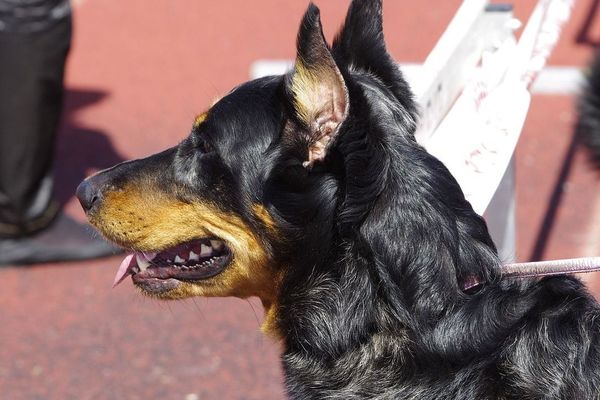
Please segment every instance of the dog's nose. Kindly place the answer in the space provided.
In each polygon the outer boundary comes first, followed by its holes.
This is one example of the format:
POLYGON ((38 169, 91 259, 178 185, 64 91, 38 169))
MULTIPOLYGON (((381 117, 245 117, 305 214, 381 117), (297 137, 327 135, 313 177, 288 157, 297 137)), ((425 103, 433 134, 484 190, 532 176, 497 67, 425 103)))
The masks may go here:
POLYGON ((86 212, 89 212, 95 206, 99 203, 101 198, 101 194, 99 188, 94 184, 93 180, 89 179, 89 178, 81 182, 76 191, 76 195, 81 205, 86 212))

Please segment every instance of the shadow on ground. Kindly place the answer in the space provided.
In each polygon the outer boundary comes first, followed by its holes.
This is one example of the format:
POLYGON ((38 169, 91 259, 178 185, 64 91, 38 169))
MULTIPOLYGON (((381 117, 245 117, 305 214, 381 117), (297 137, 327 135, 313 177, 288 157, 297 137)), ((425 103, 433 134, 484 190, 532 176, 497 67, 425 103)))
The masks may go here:
POLYGON ((108 93, 92 89, 71 88, 66 91, 62 122, 58 133, 54 166, 56 181, 56 196, 61 204, 65 204, 73 195, 78 184, 92 171, 106 168, 123 161, 124 157, 117 152, 113 146, 108 134, 92 127, 80 125, 76 117, 77 113, 85 108, 97 105, 107 98, 108 93))

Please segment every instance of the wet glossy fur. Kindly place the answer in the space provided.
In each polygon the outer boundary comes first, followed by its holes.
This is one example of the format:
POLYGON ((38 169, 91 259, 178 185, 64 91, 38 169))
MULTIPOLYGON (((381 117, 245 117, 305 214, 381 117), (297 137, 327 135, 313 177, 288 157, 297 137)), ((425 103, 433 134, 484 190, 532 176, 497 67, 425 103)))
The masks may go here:
POLYGON ((154 189, 187 202, 204 202, 218 205, 225 215, 234 212, 259 239, 273 266, 274 299, 263 300, 270 311, 270 327, 285 345, 282 356, 287 391, 291 399, 595 399, 600 394, 599 309, 580 282, 572 277, 551 277, 538 281, 499 279, 499 260, 483 219, 473 211, 454 178, 438 160, 426 152, 413 138, 418 113, 409 88, 384 48, 380 0, 353 0, 344 28, 331 48, 324 47, 317 7, 310 6, 299 30, 297 69, 284 76, 269 77, 243 84, 217 103, 183 143, 164 153, 111 170, 104 178, 116 188, 124 182, 152 180, 154 189), (312 112, 305 100, 312 98, 312 85, 333 99, 312 112), (460 289, 463 281, 474 276, 486 283, 469 294, 460 289), (310 164, 312 148, 326 136, 325 157, 310 164), (257 203, 265 210, 262 217, 256 214, 257 203), (318 87, 322 75, 330 83, 318 87), (328 61, 332 55, 339 72, 328 61), (307 74, 294 80, 295 73, 307 74))

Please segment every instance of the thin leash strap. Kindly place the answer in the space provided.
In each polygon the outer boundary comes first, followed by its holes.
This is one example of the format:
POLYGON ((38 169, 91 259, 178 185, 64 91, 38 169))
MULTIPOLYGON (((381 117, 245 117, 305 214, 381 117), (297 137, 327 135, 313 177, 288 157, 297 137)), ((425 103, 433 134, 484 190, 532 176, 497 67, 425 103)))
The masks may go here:
MULTIPOLYGON (((581 258, 545 261, 506 264, 500 267, 501 275, 502 278, 522 278, 541 277, 570 274, 587 273, 600 271, 600 257, 588 257, 581 258)), ((484 282, 473 276, 469 276, 462 284, 462 289, 466 291, 481 286, 484 282)))
POLYGON ((541 277, 566 274, 588 273, 593 272, 600 271, 600 257, 588 257, 581 258, 545 261, 506 264, 501 267, 501 273, 503 277, 541 277))

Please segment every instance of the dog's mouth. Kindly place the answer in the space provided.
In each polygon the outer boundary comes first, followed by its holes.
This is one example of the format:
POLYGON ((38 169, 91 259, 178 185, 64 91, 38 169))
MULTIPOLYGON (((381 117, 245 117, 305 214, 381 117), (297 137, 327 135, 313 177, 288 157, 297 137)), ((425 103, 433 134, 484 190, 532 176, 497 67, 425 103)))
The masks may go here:
POLYGON ((214 276, 222 272, 231 261, 232 253, 222 240, 215 239, 196 239, 156 253, 142 252, 135 251, 124 259, 119 268, 115 277, 113 286, 118 286, 127 276, 132 275, 133 283, 151 293, 160 293, 174 288, 182 282, 200 281, 214 276))

